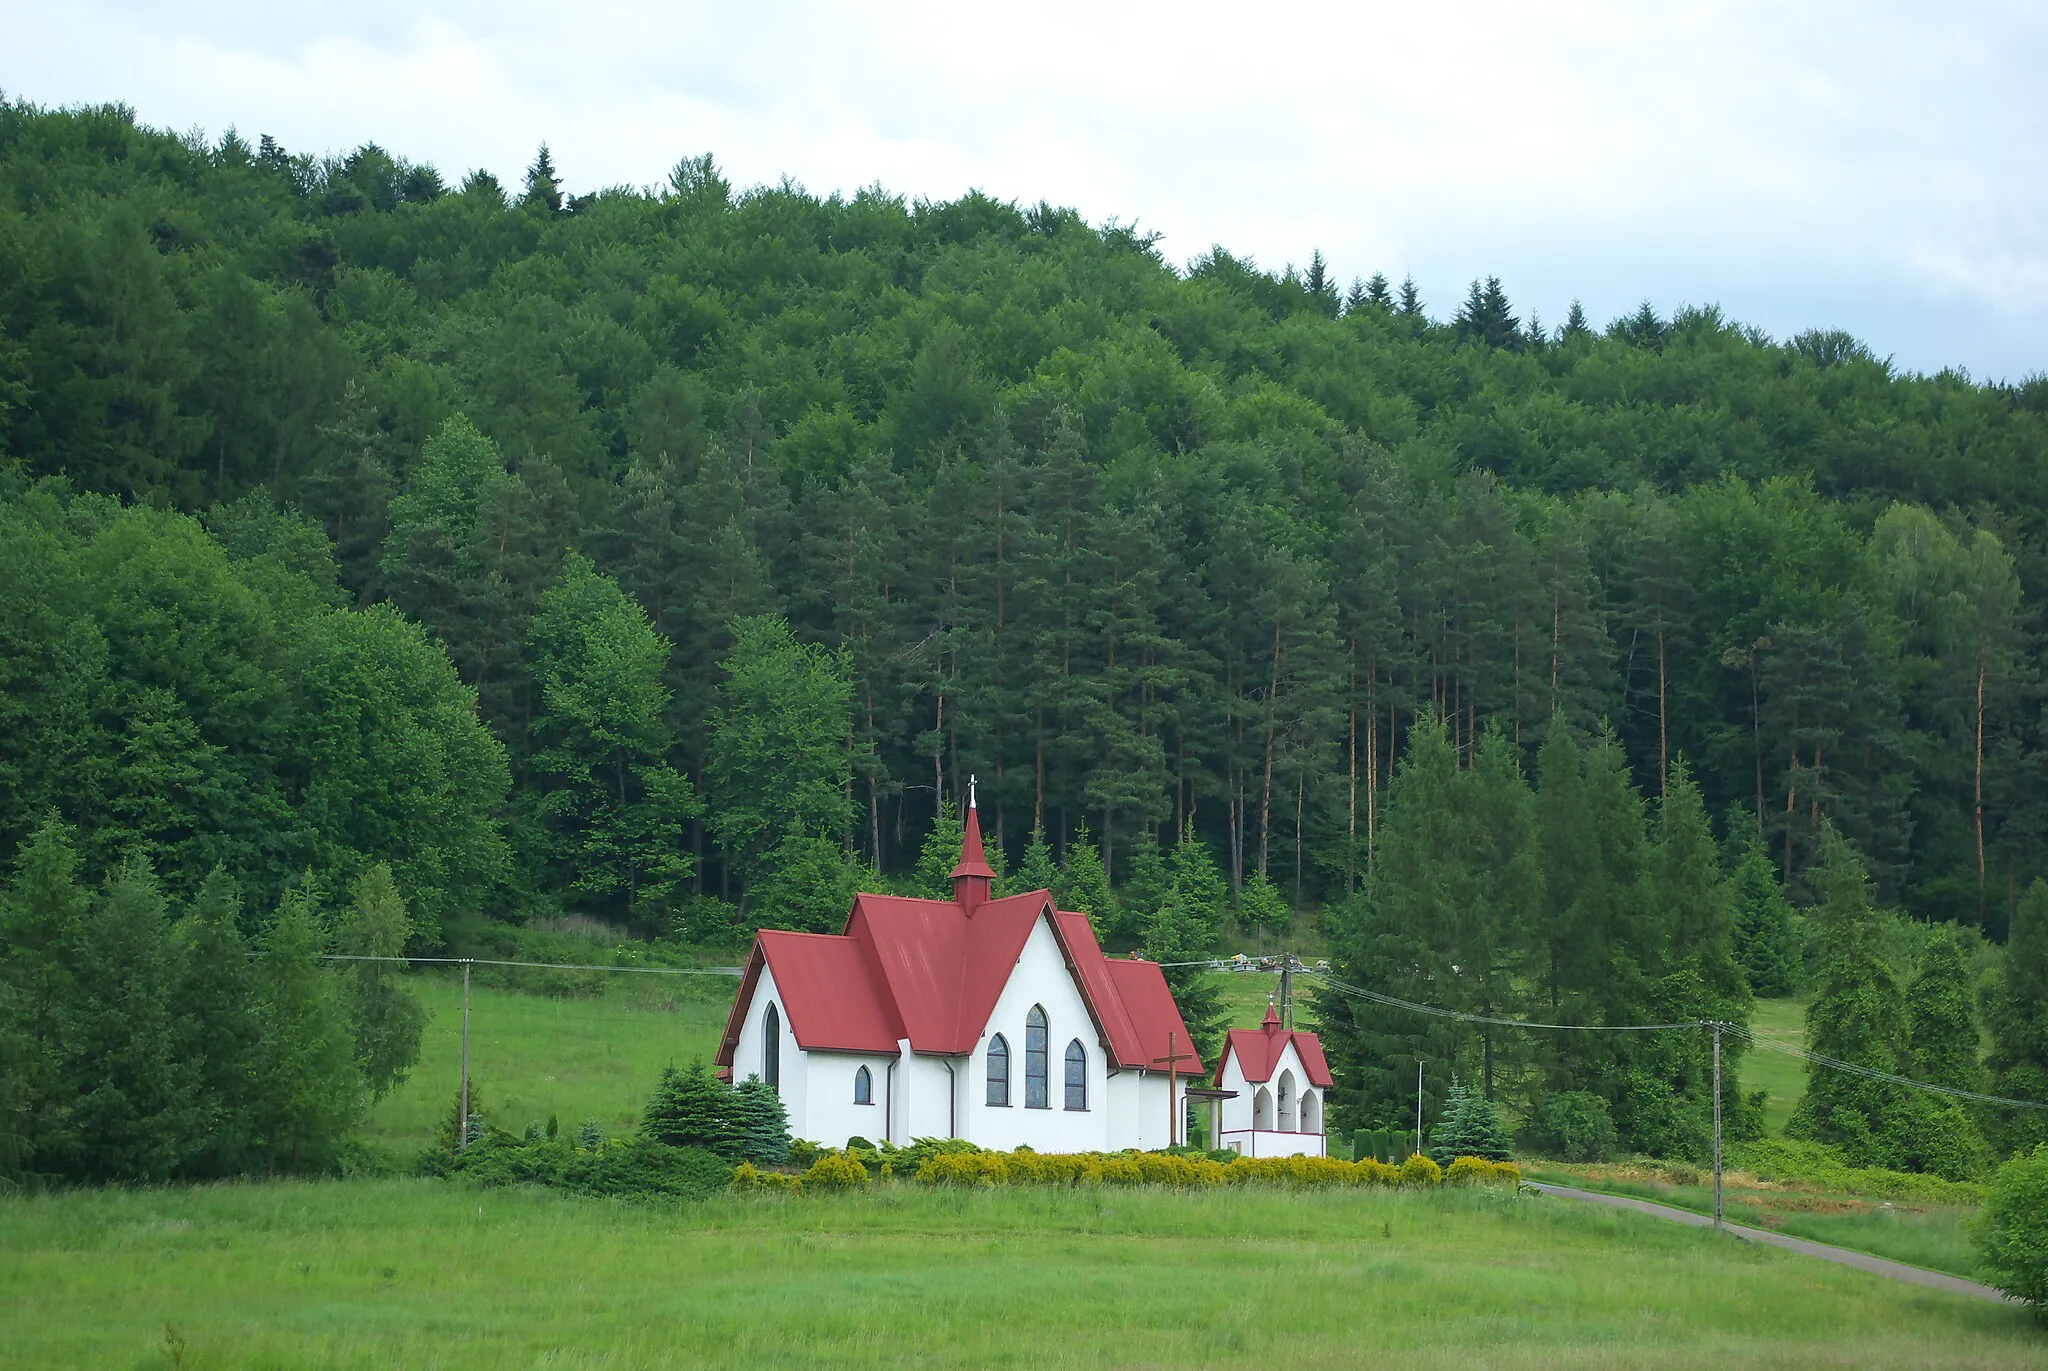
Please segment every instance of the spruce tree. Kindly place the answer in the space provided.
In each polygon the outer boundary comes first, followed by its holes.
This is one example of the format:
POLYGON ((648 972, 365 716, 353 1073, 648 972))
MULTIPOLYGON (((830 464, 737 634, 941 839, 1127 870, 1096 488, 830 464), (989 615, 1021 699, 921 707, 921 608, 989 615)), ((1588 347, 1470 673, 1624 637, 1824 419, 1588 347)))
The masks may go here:
POLYGON ((1933 930, 1924 950, 1919 971, 1905 992, 1908 1033, 1915 1078, 1930 1083, 1979 1092, 1985 1085, 1970 958, 1961 931, 1950 926, 1933 930))
MULTIPOLYGON (((1814 1053, 1892 1074, 1908 1074, 1911 1066, 1904 994, 1886 957, 1882 914, 1872 905, 1869 880, 1861 858, 1831 824, 1824 824, 1820 842, 1820 864, 1813 877, 1825 900, 1810 917, 1815 940, 1821 951, 1816 998, 1807 1010, 1807 1047, 1814 1053)), ((1855 1166, 1886 1166, 1894 1161, 1882 1138, 1901 1103, 1901 1087, 1809 1063, 1807 1088, 1787 1128, 1788 1134, 1838 1145, 1855 1166)))
MULTIPOLYGON (((1996 973, 1984 996, 1984 1018, 1991 1042, 1988 1064, 1992 1093, 2007 1098, 2048 1102, 2048 882, 2036 879, 2019 902, 1996 973)), ((2009 1156, 2048 1141, 2048 1110, 1986 1109, 1986 1130, 2000 1153, 2009 1156)))
POLYGON ((1774 999, 1792 994, 1800 981, 1800 953, 1794 928, 1792 910, 1761 836, 1742 814, 1732 818, 1744 836, 1740 856, 1727 881, 1736 912, 1735 953, 1752 995, 1774 999))
POLYGON ((79 953, 83 945, 88 899, 80 885, 72 830, 52 814, 45 816, 16 855, 14 876, 0 901, 0 970, 11 992, 19 1073, 15 1079, 16 1109, 22 1140, 17 1146, 29 1170, 63 1173, 78 1165, 80 1142, 66 1070, 66 1042, 75 1018, 79 953))
POLYGON ((1474 1156, 1493 1161, 1506 1161, 1514 1155, 1511 1136, 1495 1105, 1483 1095, 1455 1082, 1449 1088, 1441 1117, 1429 1132, 1427 1154, 1441 1167, 1446 1167, 1459 1156, 1474 1156))
POLYGON ((1118 908, 1108 877, 1087 825, 1079 826, 1074 842, 1069 845, 1054 892, 1058 907, 1088 914, 1099 936, 1115 926, 1118 908))
POLYGON ((750 1075, 734 1089, 732 1105, 737 1159, 770 1166, 784 1165, 789 1159, 789 1136, 786 1112, 778 1094, 756 1075, 750 1075))
POLYGON ((1375 272, 1366 282, 1364 297, 1367 306, 1383 312, 1391 310, 1393 301, 1387 277, 1382 272, 1375 272))
POLYGON ((913 872, 914 888, 910 893, 933 899, 951 900, 954 892, 950 873, 961 859, 964 841, 964 820, 957 812, 950 797, 944 797, 933 825, 920 849, 919 857, 913 872))
POLYGON ((1185 829, 1170 859, 1171 881, 1164 899, 1145 921, 1142 955, 1163 965, 1162 972, 1205 1066, 1214 1066, 1228 1015, 1215 974, 1205 966, 1183 964, 1214 959, 1225 884, 1204 844, 1185 829))
POLYGON ((679 1070, 672 1064, 665 1066, 644 1110, 640 1131, 643 1138, 671 1146, 704 1148, 732 1161, 742 1160, 740 1129, 734 1090, 716 1078, 701 1059, 694 1061, 687 1070, 679 1070))
POLYGON ((184 1007, 175 1003, 176 963, 167 909, 153 873, 140 860, 126 864, 92 905, 84 925, 76 1000, 65 1041, 67 1088, 79 1143, 82 1175, 97 1180, 160 1181, 175 1175, 201 1144, 204 1115, 199 1102, 196 1062, 179 1050, 185 1045, 176 1029, 184 1007))
POLYGON ((233 880, 218 864, 209 873, 174 932, 181 947, 181 981, 176 998, 182 1051, 197 1064, 196 1098, 201 1118, 201 1144, 187 1162, 188 1173, 211 1177, 234 1175, 250 1167, 257 1113, 252 1102, 260 1028, 255 997, 256 972, 239 926, 239 902, 233 880))
POLYGON ((1052 891, 1059 883, 1059 872, 1042 828, 1034 828, 1017 871, 1003 884, 1008 893, 1021 893, 1037 890, 1052 891))
POLYGON ((539 147, 534 163, 527 170, 521 204, 552 214, 561 212, 563 201, 558 175, 548 145, 544 141, 539 147))
POLYGON ((259 1136, 271 1170, 316 1168, 332 1157, 360 1112, 362 1088, 348 1017, 332 975, 320 960, 326 946, 313 889, 306 883, 286 893, 271 924, 260 941, 255 973, 260 1030, 255 1076, 259 1136))

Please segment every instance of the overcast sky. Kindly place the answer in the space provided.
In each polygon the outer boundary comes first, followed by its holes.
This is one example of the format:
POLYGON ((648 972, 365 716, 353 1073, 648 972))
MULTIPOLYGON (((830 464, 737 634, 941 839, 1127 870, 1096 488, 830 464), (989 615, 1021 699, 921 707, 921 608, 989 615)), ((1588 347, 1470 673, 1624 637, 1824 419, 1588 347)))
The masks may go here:
POLYGON ((1322 250, 1340 276, 1413 273, 1433 315, 1448 316, 1473 276, 1499 274, 1517 308, 1556 323, 1575 296, 1601 322, 1649 298, 1660 308, 1705 302, 1781 336, 1809 327, 1847 327, 1904 368, 2014 380, 2048 367, 2048 7, 2037 3, 1538 3, 1528 0, 1323 5, 1026 6, 564 3, 263 5, 0 0, 0 89, 43 105, 123 100, 151 125, 273 134, 294 151, 341 152, 369 140, 456 178, 478 166, 513 184, 545 139, 570 190, 660 183, 678 157, 709 150, 737 186, 790 178, 821 194, 877 183, 909 197, 950 198, 970 188, 1028 203, 1043 199, 1159 232, 1168 259, 1181 264, 1216 243, 1275 268, 1322 250))

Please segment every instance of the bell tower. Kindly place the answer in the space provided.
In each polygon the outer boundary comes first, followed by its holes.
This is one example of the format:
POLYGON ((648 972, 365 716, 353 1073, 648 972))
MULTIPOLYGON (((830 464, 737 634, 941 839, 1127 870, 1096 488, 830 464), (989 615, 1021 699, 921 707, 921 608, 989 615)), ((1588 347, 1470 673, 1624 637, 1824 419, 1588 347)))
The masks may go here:
POLYGON ((990 898, 994 874, 986 861, 976 805, 974 777, 970 776, 970 795, 965 818, 961 859, 951 873, 954 892, 954 902, 969 914, 990 898))

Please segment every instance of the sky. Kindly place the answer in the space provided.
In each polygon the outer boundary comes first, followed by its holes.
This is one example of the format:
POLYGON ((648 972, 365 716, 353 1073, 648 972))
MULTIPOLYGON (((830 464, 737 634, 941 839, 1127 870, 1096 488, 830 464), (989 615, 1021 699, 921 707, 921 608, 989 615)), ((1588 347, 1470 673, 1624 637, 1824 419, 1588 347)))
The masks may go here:
POLYGON ((2037 3, 1745 3, 1441 0, 1424 3, 963 6, 958 4, 421 3, 357 0, 345 5, 0 0, 0 91, 44 106, 122 101, 152 126, 272 135, 294 152, 341 153, 368 141, 457 179, 478 166, 514 185, 545 140, 569 190, 662 183, 678 158, 708 151, 736 187, 792 180, 819 194, 877 185, 913 199, 950 199, 970 189, 1028 204, 1044 200, 1160 234, 1159 250, 1180 266, 1217 244, 1276 270, 1320 250, 1339 277, 1413 274, 1431 314, 1448 318, 1474 278, 1497 274, 1517 309, 1556 324, 1577 298, 1597 324, 1637 307, 1711 304, 1780 338, 1810 328, 1847 328, 1902 369, 2017 381, 2048 365, 2048 7, 2037 3))

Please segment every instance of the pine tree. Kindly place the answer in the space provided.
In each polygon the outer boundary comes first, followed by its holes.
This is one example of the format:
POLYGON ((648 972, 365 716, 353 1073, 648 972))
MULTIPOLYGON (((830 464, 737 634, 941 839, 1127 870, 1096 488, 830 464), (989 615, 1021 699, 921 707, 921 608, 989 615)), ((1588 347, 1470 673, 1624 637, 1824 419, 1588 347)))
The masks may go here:
POLYGON ((740 1129, 734 1090, 716 1078, 700 1058, 683 1071, 671 1064, 665 1067, 644 1111, 640 1131, 643 1138, 671 1146, 704 1148, 730 1160, 742 1160, 740 1129))
POLYGON ((789 1159, 789 1137, 786 1113, 778 1094, 757 1076, 749 1075, 733 1092, 733 1116, 737 1159, 770 1166, 784 1165, 789 1159))
MULTIPOLYGON (((344 994, 351 1022, 355 1060, 371 1102, 377 1102, 402 1082, 419 1059, 427 1013, 400 976, 405 967, 379 959, 347 963, 344 994)), ((405 904, 388 865, 377 862, 355 880, 350 901, 343 909, 336 945, 343 954, 364 958, 401 958, 411 930, 405 904)))
POLYGON ((1580 338, 1591 338, 1592 332, 1581 302, 1575 298, 1572 302, 1565 322, 1561 331, 1561 339, 1567 341, 1580 338))
POLYGON ((1365 309, 1368 303, 1367 290, 1365 284, 1360 278, 1354 277, 1345 297, 1343 308, 1343 314, 1348 317, 1365 309))
POLYGON ((1421 319, 1422 307, 1418 289, 1412 275, 1405 277, 1398 291, 1397 313, 1404 318, 1412 321, 1421 319))
POLYGON ((880 885, 870 872, 847 861, 842 844, 827 838, 793 832, 770 854, 769 873, 752 892, 758 901, 751 918, 762 927, 817 933, 839 933, 845 926, 857 891, 880 885))
MULTIPOLYGON (((2037 879, 2020 900, 1996 974, 1984 997, 1984 1019, 1992 1043, 1988 1061, 1992 1093, 2008 1098, 2048 1102, 2048 883, 2037 879)), ((2048 1141, 2048 1110, 1987 1109, 1985 1127, 2000 1152, 2007 1156, 2048 1141)))
POLYGON ((921 848, 914 872, 915 893, 926 898, 951 900, 954 892, 950 874, 962 857, 965 830, 964 819, 957 814, 950 797, 941 800, 937 817, 921 848))
POLYGON ((1262 950, 1268 934, 1284 932, 1292 925, 1292 912, 1280 891, 1263 873, 1254 872, 1239 891, 1236 903, 1237 920, 1241 927, 1254 930, 1262 950))
POLYGON ((1384 312, 1392 310, 1393 302, 1388 280, 1384 273, 1376 272, 1366 281, 1365 302, 1367 306, 1384 312))

